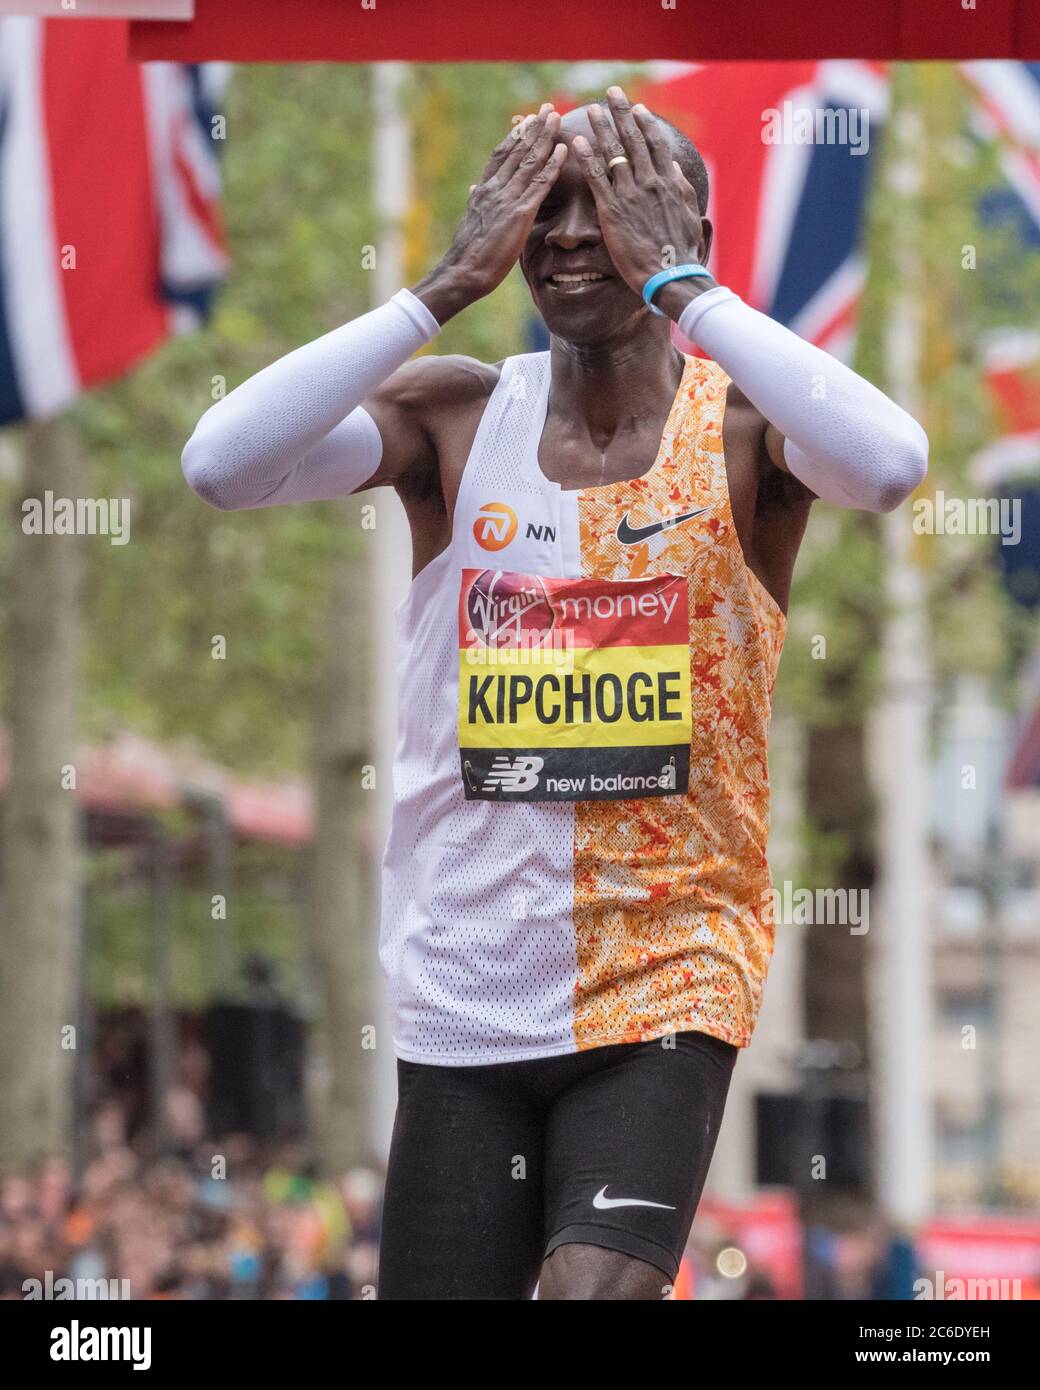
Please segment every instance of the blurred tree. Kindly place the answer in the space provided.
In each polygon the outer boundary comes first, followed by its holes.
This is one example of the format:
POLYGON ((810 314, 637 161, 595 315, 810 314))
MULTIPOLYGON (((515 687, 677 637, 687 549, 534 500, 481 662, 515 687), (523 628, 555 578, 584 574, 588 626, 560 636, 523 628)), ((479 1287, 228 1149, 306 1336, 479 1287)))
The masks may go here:
MULTIPOLYGON (((325 649, 316 684, 313 717, 316 835, 310 857, 307 927, 316 1007, 312 1043, 315 1065, 310 1068, 308 1100, 322 1171, 332 1176, 373 1159, 370 1123, 375 1080, 371 1050, 362 1046, 374 1016, 373 986, 376 975, 375 866, 368 862, 375 848, 366 837, 367 794, 364 770, 370 762, 370 652, 367 617, 379 600, 371 591, 369 571, 356 557, 345 553, 334 568, 326 608, 325 649)), ((350 500, 340 504, 344 525, 357 525, 357 502, 350 500)))
POLYGON ((71 1136, 72 1069, 78 1059, 79 899, 79 813, 76 798, 77 715, 80 692, 80 602, 84 540, 75 534, 26 533, 20 499, 73 498, 80 494, 84 463, 79 437, 63 420, 28 425, 22 433, 24 476, 11 527, 17 533, 8 591, 6 652, 10 667, 5 700, 10 755, 0 848, 0 1167, 19 1168, 52 1152, 68 1150, 71 1136))

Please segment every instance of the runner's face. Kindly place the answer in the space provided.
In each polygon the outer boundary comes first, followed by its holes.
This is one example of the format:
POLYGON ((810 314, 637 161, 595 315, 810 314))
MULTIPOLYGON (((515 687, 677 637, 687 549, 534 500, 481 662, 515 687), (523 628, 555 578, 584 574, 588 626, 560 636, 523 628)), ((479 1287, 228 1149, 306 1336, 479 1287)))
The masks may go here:
MULTIPOLYGON (((553 336, 577 343, 593 342, 610 336, 635 314, 646 312, 641 299, 616 272, 600 233, 594 198, 584 178, 573 150, 539 210, 519 262, 536 306, 553 336), (597 274, 601 279, 562 282, 558 276, 597 274)), ((592 129, 584 112, 573 112, 563 118, 558 139, 569 146, 577 134, 593 139, 592 129)))

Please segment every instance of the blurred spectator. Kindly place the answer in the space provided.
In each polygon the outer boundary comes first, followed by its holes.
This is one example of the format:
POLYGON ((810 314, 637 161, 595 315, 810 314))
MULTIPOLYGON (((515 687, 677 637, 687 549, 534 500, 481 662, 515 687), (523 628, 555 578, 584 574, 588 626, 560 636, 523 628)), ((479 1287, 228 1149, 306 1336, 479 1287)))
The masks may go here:
POLYGON ((115 1103, 101 1103, 91 1126, 91 1158, 75 1185, 63 1160, 52 1158, 31 1173, 0 1176, 0 1299, 24 1299, 28 1279, 53 1288, 59 1279, 128 1281, 113 1288, 113 1296, 139 1299, 351 1299, 370 1296, 376 1279, 381 1176, 367 1169, 355 1169, 331 1183, 316 1179, 302 1151, 289 1147, 266 1153, 248 1136, 226 1136, 220 1143, 204 1138, 195 1090, 181 1073, 166 1102, 173 1140, 173 1157, 150 1154, 146 1137, 127 1139, 127 1117, 115 1103))

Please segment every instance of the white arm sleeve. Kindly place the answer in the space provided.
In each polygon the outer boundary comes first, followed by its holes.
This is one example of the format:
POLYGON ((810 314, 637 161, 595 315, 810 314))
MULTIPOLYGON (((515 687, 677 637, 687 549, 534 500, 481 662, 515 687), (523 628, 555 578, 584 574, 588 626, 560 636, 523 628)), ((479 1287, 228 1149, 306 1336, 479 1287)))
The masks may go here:
POLYGON ((764 314, 752 309, 726 288, 719 285, 691 301, 677 323, 681 332, 711 355, 757 409, 785 437, 784 458, 791 472, 822 499, 841 506, 879 512, 893 510, 918 486, 927 471, 928 441, 924 430, 907 412, 846 366, 764 314))
POLYGON ((295 501, 329 500, 352 493, 376 473, 382 454, 382 443, 376 423, 360 404, 440 330, 437 320, 419 299, 403 288, 383 305, 283 357, 237 387, 203 414, 182 453, 182 469, 190 487, 204 500, 220 510, 239 510, 295 501))

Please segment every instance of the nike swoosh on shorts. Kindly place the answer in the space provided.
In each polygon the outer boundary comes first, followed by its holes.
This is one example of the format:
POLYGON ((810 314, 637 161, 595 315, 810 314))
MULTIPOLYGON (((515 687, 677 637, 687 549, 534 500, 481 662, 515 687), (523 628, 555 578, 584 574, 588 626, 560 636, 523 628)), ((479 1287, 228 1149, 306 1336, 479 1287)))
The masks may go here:
POLYGON ((642 541, 702 514, 707 511, 706 506, 678 516, 665 518, 645 526, 636 527, 630 526, 627 512, 619 521, 616 532, 617 539, 623 544, 632 544, 642 541))
POLYGON ((676 1210, 674 1206, 640 1199, 610 1198, 606 1197, 607 1186, 606 1186, 593 1198, 593 1205, 596 1209, 605 1210, 620 1207, 631 1207, 636 1206, 672 1210, 676 1210))

